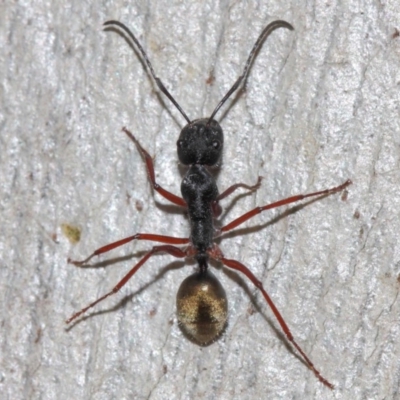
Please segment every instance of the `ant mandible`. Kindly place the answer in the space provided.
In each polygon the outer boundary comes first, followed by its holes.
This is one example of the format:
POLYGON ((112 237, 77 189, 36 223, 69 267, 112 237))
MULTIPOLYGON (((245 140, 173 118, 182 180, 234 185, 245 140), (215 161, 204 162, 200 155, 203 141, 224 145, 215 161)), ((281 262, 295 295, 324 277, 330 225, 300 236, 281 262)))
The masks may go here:
POLYGON ((190 120, 179 105, 156 75, 146 53, 132 32, 124 25, 117 21, 111 20, 104 23, 105 29, 112 28, 129 38, 140 52, 152 76, 161 92, 165 94, 187 121, 187 125, 182 129, 177 144, 179 162, 189 167, 181 183, 181 197, 176 196, 156 183, 153 160, 131 132, 124 128, 122 129, 135 144, 145 160, 149 179, 153 189, 170 202, 187 210, 190 222, 190 238, 178 238, 155 234, 139 233, 99 248, 83 261, 75 261, 68 259, 69 263, 80 266, 88 263, 92 258, 135 240, 146 240, 163 243, 165 245, 154 246, 124 277, 112 290, 71 316, 65 323, 70 323, 91 308, 108 297, 118 292, 150 257, 158 253, 167 253, 177 258, 194 258, 198 265, 198 271, 184 280, 177 293, 177 310, 178 320, 183 332, 199 345, 206 345, 216 340, 224 331, 227 321, 227 299, 224 289, 217 279, 208 269, 208 258, 215 259, 227 267, 241 272, 259 289, 272 310, 288 340, 300 354, 308 366, 322 383, 333 390, 333 385, 323 377, 297 343, 282 316, 265 290, 262 284, 246 266, 236 260, 225 258, 221 250, 214 241, 216 237, 235 228, 264 211, 299 201, 309 197, 324 196, 341 191, 351 184, 350 180, 337 187, 312 193, 293 196, 261 207, 257 207, 241 216, 219 229, 215 228, 214 221, 222 212, 219 202, 241 187, 251 191, 258 189, 261 181, 260 177, 255 185, 235 184, 219 194, 215 179, 210 172, 210 167, 219 165, 223 147, 223 130, 214 117, 221 107, 246 79, 251 64, 257 51, 263 42, 272 31, 278 28, 295 29, 288 22, 277 20, 267 25, 261 33, 253 47, 246 62, 243 72, 218 104, 209 118, 190 120), (175 245, 187 245, 183 249, 175 245))

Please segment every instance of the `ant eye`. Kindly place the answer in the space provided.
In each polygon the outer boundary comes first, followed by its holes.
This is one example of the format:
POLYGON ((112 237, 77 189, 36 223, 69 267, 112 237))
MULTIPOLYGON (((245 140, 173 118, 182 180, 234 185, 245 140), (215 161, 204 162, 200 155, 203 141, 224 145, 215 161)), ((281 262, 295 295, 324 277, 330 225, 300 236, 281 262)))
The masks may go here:
POLYGON ((219 141, 216 140, 212 142, 212 147, 217 150, 220 148, 221 144, 219 141))
POLYGON ((184 144, 183 140, 178 140, 177 142, 177 146, 178 148, 182 148, 184 144))

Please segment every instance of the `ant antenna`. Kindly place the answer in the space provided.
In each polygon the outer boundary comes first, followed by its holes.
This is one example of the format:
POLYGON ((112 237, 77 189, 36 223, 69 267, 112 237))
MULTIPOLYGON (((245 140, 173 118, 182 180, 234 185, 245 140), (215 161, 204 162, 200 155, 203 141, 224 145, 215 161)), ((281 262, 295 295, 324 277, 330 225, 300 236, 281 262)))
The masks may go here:
POLYGON ((280 27, 284 27, 290 30, 294 30, 293 26, 287 22, 282 20, 276 20, 267 25, 264 29, 259 36, 250 53, 248 58, 244 69, 242 74, 236 81, 231 88, 225 95, 219 103, 211 115, 207 123, 208 125, 212 121, 215 115, 226 101, 238 88, 242 81, 246 79, 250 65, 251 65, 254 58, 255 54, 263 42, 269 35, 272 31, 280 27))
POLYGON ((120 22, 115 20, 109 20, 102 25, 107 27, 112 26, 117 27, 120 29, 131 39, 139 50, 143 57, 149 69, 152 76, 161 92, 165 94, 183 116, 189 124, 191 123, 190 119, 165 87, 161 80, 156 76, 151 63, 148 57, 143 48, 132 32, 131 33, 130 29, 120 22))

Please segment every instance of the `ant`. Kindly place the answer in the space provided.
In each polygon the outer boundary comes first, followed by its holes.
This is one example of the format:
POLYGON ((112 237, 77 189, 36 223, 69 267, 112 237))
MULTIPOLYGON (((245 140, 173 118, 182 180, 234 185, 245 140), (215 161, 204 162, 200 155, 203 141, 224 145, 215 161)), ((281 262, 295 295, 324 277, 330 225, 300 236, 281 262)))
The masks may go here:
POLYGON ((104 27, 115 30, 131 40, 139 51, 160 91, 172 102, 188 123, 181 131, 177 144, 178 159, 188 169, 181 183, 181 197, 175 195, 156 183, 153 160, 133 134, 124 127, 123 131, 135 144, 145 161, 149 180, 154 190, 170 202, 187 210, 190 222, 190 238, 180 238, 148 233, 140 233, 106 245, 96 250, 88 257, 81 261, 67 260, 78 267, 86 264, 94 257, 136 240, 146 240, 164 244, 153 247, 120 281, 112 290, 71 316, 65 323, 70 323, 103 300, 119 291, 149 258, 158 253, 166 253, 177 258, 194 258, 198 265, 198 271, 184 280, 177 293, 177 313, 179 324, 185 335, 198 344, 205 346, 216 340, 223 332, 227 323, 227 300, 225 292, 221 284, 208 268, 208 262, 210 258, 221 262, 224 266, 242 273, 259 289, 270 307, 288 340, 301 355, 306 364, 323 384, 333 390, 333 385, 319 373, 311 361, 295 340, 288 326, 261 283, 245 265, 236 260, 225 258, 215 241, 218 236, 235 228, 264 211, 297 202, 309 197, 324 196, 342 191, 352 183, 349 179, 340 186, 312 193, 293 196, 270 204, 255 208, 218 229, 214 225, 214 220, 221 215, 222 209, 219 202, 241 187, 252 192, 260 187, 261 176, 255 185, 240 183, 232 185, 220 194, 215 179, 210 172, 211 167, 218 167, 221 159, 223 144, 223 130, 214 117, 226 101, 246 79, 255 55, 264 41, 271 32, 278 28, 295 29, 287 21, 277 20, 268 24, 260 34, 249 55, 242 73, 215 108, 210 117, 193 120, 189 118, 156 75, 146 53, 132 32, 121 22, 111 20, 104 23, 104 27), (175 245, 186 245, 182 249, 175 245))

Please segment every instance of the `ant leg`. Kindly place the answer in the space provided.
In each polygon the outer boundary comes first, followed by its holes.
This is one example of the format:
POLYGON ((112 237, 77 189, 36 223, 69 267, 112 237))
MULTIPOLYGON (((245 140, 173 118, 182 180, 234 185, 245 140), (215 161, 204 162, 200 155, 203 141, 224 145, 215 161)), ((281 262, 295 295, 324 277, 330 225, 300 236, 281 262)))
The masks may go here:
POLYGON ((322 383, 331 389, 335 388, 330 382, 323 377, 293 338, 293 336, 289 328, 285 322, 281 314, 265 290, 262 284, 246 266, 235 260, 225 258, 221 256, 220 260, 223 264, 229 268, 240 271, 248 277, 252 282, 262 293, 266 301, 272 310, 288 340, 296 349, 301 355, 309 368, 313 371, 315 375, 320 381, 322 383))
POLYGON ((106 245, 94 251, 90 256, 85 259, 81 261, 75 261, 68 258, 67 262, 79 267, 88 263, 93 257, 109 251, 121 246, 134 240, 147 240, 151 241, 164 243, 169 244, 180 245, 189 244, 189 238, 177 238, 168 236, 153 234, 148 234, 138 233, 134 235, 117 241, 106 245))
POLYGON ((223 193, 219 194, 219 195, 216 200, 217 202, 225 198, 231 194, 237 189, 240 188, 244 188, 250 191, 253 191, 258 189, 261 185, 262 178, 263 177, 259 176, 256 184, 251 186, 246 184, 242 183, 235 184, 227 188, 223 193))
POLYGON ((186 256, 186 252, 176 247, 169 245, 164 245, 162 246, 155 246, 134 266, 120 281, 112 290, 103 296, 99 298, 90 304, 86 307, 75 313, 69 318, 65 321, 67 325, 91 308, 108 297, 118 292, 129 280, 146 261, 153 255, 161 252, 165 252, 177 258, 182 258, 186 256))
POLYGON ((261 186, 261 182, 262 178, 263 177, 259 176, 256 184, 252 186, 242 183, 235 184, 229 187, 222 193, 218 196, 216 200, 211 203, 213 204, 211 204, 214 217, 215 218, 219 217, 220 216, 222 212, 222 208, 219 204, 219 201, 230 195, 232 193, 237 189, 241 187, 242 188, 248 189, 250 192, 256 190, 261 186))
POLYGON ((175 204, 182 207, 187 207, 187 205, 183 198, 177 196, 161 187, 157 182, 156 184, 155 176, 153 160, 147 151, 142 147, 138 141, 130 131, 124 127, 122 129, 134 143, 135 143, 144 159, 145 159, 149 180, 152 185, 153 189, 159 193, 163 197, 175 204))
POLYGON ((270 209, 293 203, 304 199, 309 197, 329 195, 330 194, 339 192, 343 190, 353 182, 351 180, 347 180, 346 182, 339 186, 321 191, 311 193, 303 195, 303 194, 290 197, 261 207, 257 207, 238 218, 234 220, 220 229, 220 233, 229 231, 235 228, 251 218, 264 211, 270 209))

